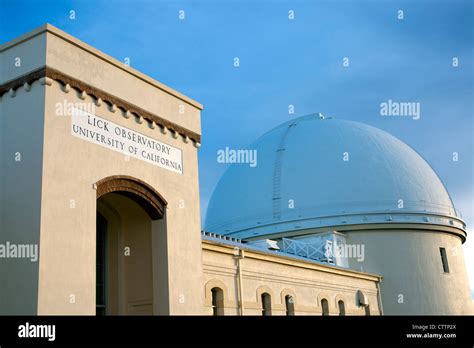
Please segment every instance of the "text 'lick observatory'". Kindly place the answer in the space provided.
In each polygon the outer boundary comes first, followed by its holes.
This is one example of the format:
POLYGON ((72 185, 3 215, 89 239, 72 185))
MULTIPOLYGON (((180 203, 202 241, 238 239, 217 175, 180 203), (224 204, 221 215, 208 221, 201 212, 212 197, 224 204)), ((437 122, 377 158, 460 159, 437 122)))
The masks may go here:
POLYGON ((219 181, 210 200, 204 228, 201 224, 198 156, 201 146, 201 104, 52 26, 46 25, 0 46, 0 273, 4 284, 0 291, 0 314, 59 315, 327 315, 436 314, 473 314, 461 244, 466 240, 466 227, 441 180, 423 158, 407 145, 383 131, 364 124, 310 115, 288 121, 260 137, 249 149, 257 152, 254 165, 233 163, 219 181), (12 252, 25 245, 38 253, 25 259, 12 252))

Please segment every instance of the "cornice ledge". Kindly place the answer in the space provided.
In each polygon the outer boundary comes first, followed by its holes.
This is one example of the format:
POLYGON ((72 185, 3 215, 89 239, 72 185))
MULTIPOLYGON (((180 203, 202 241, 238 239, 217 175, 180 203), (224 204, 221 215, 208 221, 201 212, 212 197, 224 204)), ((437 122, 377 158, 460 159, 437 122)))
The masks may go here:
POLYGON ((49 79, 60 82, 66 89, 75 88, 81 92, 93 97, 97 101, 104 102, 110 105, 114 105, 130 113, 147 120, 152 124, 154 123, 163 129, 168 129, 175 133, 180 134, 183 138, 192 140, 195 146, 199 147, 201 140, 201 135, 177 124, 147 111, 134 104, 124 100, 100 89, 92 86, 66 74, 50 67, 45 66, 6 82, 0 86, 0 99, 6 92, 14 93, 19 88, 23 86, 31 86, 33 82, 43 79, 42 81, 49 79))

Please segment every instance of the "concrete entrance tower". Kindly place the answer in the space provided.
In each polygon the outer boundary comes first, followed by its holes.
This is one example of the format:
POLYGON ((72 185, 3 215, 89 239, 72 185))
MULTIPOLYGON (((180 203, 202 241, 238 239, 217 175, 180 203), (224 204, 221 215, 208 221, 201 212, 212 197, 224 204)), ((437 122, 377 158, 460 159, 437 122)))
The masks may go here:
POLYGON ((100 276, 107 284, 103 294, 116 304, 107 309, 105 314, 200 314, 203 307, 200 219, 197 152, 200 145, 200 104, 49 25, 46 25, 0 47, 0 130, 1 134, 0 163, 0 224, 2 243, 39 245, 38 262, 17 258, 3 259, 0 263, 0 272, 4 281, 0 298, 0 314, 95 314, 99 289, 96 285, 100 276), (96 241, 98 210, 102 219, 110 219, 104 228, 108 269, 98 261, 96 241), (121 291, 112 290, 120 283, 121 291))

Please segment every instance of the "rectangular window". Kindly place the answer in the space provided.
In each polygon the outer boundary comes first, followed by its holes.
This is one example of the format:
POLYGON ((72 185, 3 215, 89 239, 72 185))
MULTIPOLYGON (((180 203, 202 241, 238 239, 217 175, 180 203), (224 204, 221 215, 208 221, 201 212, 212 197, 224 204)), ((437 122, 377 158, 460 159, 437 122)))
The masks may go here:
POLYGON ((440 248, 440 252, 443 269, 443 270, 445 273, 449 273, 449 268, 447 256, 445 248, 440 248))

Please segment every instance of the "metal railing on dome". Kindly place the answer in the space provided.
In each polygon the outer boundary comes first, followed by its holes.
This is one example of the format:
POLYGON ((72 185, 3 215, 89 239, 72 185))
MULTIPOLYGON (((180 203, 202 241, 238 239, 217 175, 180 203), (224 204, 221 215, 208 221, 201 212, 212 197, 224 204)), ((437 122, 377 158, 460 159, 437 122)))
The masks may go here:
POLYGON ((334 241, 326 239, 308 242, 308 241, 302 241, 286 238, 281 239, 281 250, 272 250, 244 242, 240 239, 201 230, 202 238, 206 240, 219 241, 227 244, 245 248, 251 250, 262 251, 277 255, 296 257, 318 262, 327 263, 333 265, 338 265, 334 256, 333 251, 334 241))
POLYGON ((322 262, 326 262, 334 265, 334 261, 331 252, 333 248, 333 242, 330 240, 325 240, 322 242, 302 242, 294 239, 282 238, 283 247, 281 251, 290 254, 322 262))

